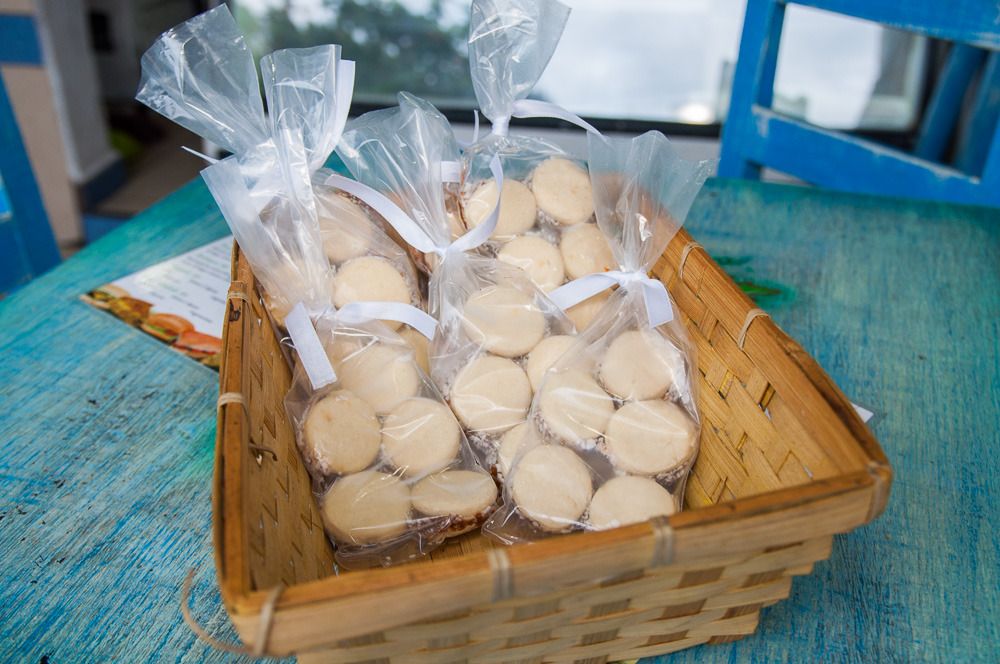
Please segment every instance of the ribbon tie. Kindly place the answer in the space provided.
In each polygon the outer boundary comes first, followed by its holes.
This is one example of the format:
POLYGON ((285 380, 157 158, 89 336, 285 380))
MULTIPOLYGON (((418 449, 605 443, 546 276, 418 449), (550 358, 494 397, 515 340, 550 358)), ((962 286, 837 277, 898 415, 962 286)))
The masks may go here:
POLYGON ((350 193, 366 203, 382 216, 399 234, 407 243, 423 253, 434 253, 443 259, 449 253, 464 252, 475 248, 486 242, 495 230, 499 217, 501 196, 504 180, 503 172, 499 157, 495 154, 490 162, 490 169, 497 184, 498 196, 493 209, 483 222, 448 244, 439 244, 416 222, 412 216, 404 211, 385 195, 366 185, 338 174, 332 174, 326 179, 326 184, 350 193))
POLYGON ((548 295, 556 305, 565 310, 615 285, 627 288, 635 286, 641 290, 650 327, 656 327, 674 319, 673 309, 667 289, 661 281, 651 278, 645 271, 633 271, 613 270, 607 272, 591 274, 572 281, 552 291, 548 295))
POLYGON ((339 309, 329 308, 322 311, 309 311, 304 303, 300 302, 294 306, 284 320, 286 328, 312 387, 315 391, 337 381, 337 376, 321 342, 312 321, 312 317, 325 316, 332 317, 337 326, 365 323, 375 320, 391 320, 409 325, 430 340, 434 337, 437 322, 433 317, 411 305, 397 302, 385 302, 367 301, 350 303, 339 309))

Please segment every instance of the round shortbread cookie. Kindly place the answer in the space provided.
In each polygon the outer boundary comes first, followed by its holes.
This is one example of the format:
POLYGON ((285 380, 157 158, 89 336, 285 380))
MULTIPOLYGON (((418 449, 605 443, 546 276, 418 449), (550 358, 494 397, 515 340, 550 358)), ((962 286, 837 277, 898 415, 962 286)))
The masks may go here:
MULTIPOLYGON (((413 486, 411 494, 413 506, 417 512, 430 516, 453 516, 465 519, 472 519, 485 513, 495 503, 498 494, 496 485, 490 475, 482 472, 467 470, 447 470, 424 478, 413 486)), ((474 522, 470 526, 476 526, 474 522)))
POLYGON ((451 390, 450 401, 452 408, 465 427, 473 431, 502 432, 523 421, 532 398, 530 383, 522 368, 509 359, 490 355, 483 355, 464 367, 458 374, 451 390))
POLYGON ((453 414, 447 406, 431 399, 416 397, 401 402, 385 418, 382 428, 382 449, 385 460, 408 477, 421 476, 444 469, 455 460, 459 452, 461 432, 453 414))
POLYGON ((594 273, 602 273, 616 268, 617 266, 608 243, 596 224, 583 224, 565 230, 562 235, 560 243, 560 250, 567 274, 572 280, 594 273))
POLYGON ((421 385, 421 379, 412 353, 408 348, 382 343, 374 343, 346 356, 335 369, 342 386, 352 391, 370 404, 378 414, 382 415, 392 410, 401 402, 416 395, 421 385))
POLYGON ((413 328, 405 325, 397 332, 407 343, 413 350, 414 354, 414 358, 417 364, 425 374, 430 375, 429 362, 429 340, 422 334, 413 328))
POLYGON ((559 224, 570 225, 586 222, 594 213, 590 179, 586 171, 576 164, 568 160, 560 158, 549 158, 536 167, 531 178, 531 187, 539 208, 550 216, 559 224))
POLYGON ((368 544, 387 540, 406 531, 411 509, 410 488, 397 477, 375 471, 365 471, 339 478, 322 498, 321 505, 326 525, 338 541, 359 544, 368 544))
POLYGON ((522 422, 505 433, 501 439, 497 452, 497 467, 500 473, 504 475, 508 474, 518 454, 528 440, 528 434, 530 433, 529 424, 526 422, 522 422))
POLYGON ((332 194, 318 197, 317 208, 320 233, 327 258, 331 263, 336 264, 364 255, 370 248, 372 235, 372 221, 366 213, 359 205, 343 196, 332 194))
MULTIPOLYGON (((536 219, 536 202, 531 190, 521 182, 507 178, 504 182, 498 222, 491 237, 498 239, 506 239, 525 232, 534 226, 536 219)), ((493 210, 497 199, 497 188, 495 180, 489 179, 479 184, 473 193, 465 202, 465 216, 470 227, 478 227, 493 210)))
POLYGON ((623 332, 610 343, 600 363, 599 378, 604 387, 614 395, 627 400, 644 400, 662 397, 672 387, 684 385, 686 371, 683 353, 669 341, 653 330, 643 329, 623 332))
POLYGON ((545 331, 545 318, 530 295, 512 287, 500 286, 489 286, 474 293, 466 300, 463 312, 463 327, 470 338, 492 353, 506 357, 519 357, 531 350, 543 338, 545 331))
POLYGON ((539 395, 539 412, 543 422, 551 433, 561 439, 570 443, 594 439, 602 435, 614 411, 614 402, 589 373, 578 369, 550 373, 546 376, 539 395))
POLYGON ((674 499, 669 492, 655 481, 646 477, 620 476, 605 482, 595 493, 589 507, 588 523, 594 530, 604 530, 646 521, 657 516, 668 516, 678 511, 674 499))
POLYGON ((303 425, 303 436, 311 457, 319 470, 325 475, 351 473, 363 470, 372 464, 378 456, 380 439, 378 418, 370 405, 348 390, 338 390, 327 395, 310 406, 303 425))
POLYGON ((538 236, 528 235, 515 238, 506 243, 497 255, 499 260, 523 269, 540 290, 548 292, 561 285, 565 280, 565 272, 560 252, 553 244, 538 236))
POLYGON ((597 316, 608 300, 611 294, 611 290, 605 290, 571 307, 565 312, 568 318, 572 321, 578 332, 585 330, 597 316))
POLYGON ((544 530, 554 532, 567 530, 576 525, 590 502, 593 490, 590 473, 586 464, 569 448, 551 445, 540 445, 528 451, 521 457, 513 471, 511 481, 511 495, 520 512, 544 530))
POLYGON ((544 339, 529 352, 525 365, 525 369, 534 391, 538 391, 546 372, 573 344, 576 338, 566 335, 555 335, 544 339))
MULTIPOLYGON (((410 290, 405 279, 391 262, 383 258, 372 256, 364 256, 350 260, 343 264, 334 276, 333 287, 333 303, 339 309, 352 302, 396 302, 411 304, 410 290)), ((396 329, 402 324, 395 321, 384 321, 391 329, 396 329)))
POLYGON ((695 424, 684 410, 674 403, 657 399, 627 403, 614 414, 608 423, 605 438, 605 450, 612 463, 618 468, 626 472, 647 476, 659 475, 683 465, 694 455, 696 445, 695 424))

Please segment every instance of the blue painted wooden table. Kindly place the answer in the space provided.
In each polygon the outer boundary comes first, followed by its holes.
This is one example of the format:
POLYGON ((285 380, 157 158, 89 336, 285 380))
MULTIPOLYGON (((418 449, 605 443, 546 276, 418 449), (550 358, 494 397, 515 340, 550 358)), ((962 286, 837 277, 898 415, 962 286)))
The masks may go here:
MULTIPOLYGON (((832 558, 795 582, 790 599, 765 611, 757 634, 732 644, 701 647, 661 659, 666 662, 795 661, 1000 661, 1000 542, 996 528, 1000 489, 995 457, 1000 437, 1000 213, 983 209, 859 197, 755 182, 718 181, 709 183, 690 214, 689 229, 780 323, 811 352, 852 398, 878 411, 873 426, 897 473, 889 508, 877 522, 835 542, 832 558)), ((197 567, 196 614, 214 633, 234 638, 214 592, 210 528, 210 496, 217 375, 76 299, 94 286, 219 237, 227 232, 202 184, 192 183, 0 304, 0 580, 0 652, 12 661, 236 661, 236 657, 209 650, 186 629, 178 612, 178 591, 187 568, 197 567)))

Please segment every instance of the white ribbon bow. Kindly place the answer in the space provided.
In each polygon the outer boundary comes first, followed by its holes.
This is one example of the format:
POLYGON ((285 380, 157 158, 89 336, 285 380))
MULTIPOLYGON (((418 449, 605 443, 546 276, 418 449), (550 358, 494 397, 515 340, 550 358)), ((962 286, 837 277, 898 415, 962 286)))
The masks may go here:
POLYGON ((550 292, 548 297, 564 311, 577 304, 615 285, 619 285, 627 288, 634 283, 641 289, 650 327, 656 327, 674 319, 673 309, 667 289, 661 281, 649 277, 645 272, 613 270, 607 272, 591 274, 572 281, 550 292))
MULTIPOLYGON (((316 331, 310 314, 303 302, 298 302, 285 317, 285 326, 312 387, 315 391, 337 381, 337 376, 316 331)), ((376 320, 390 320, 410 325, 429 340, 433 339, 438 322, 433 317, 411 305, 397 302, 385 302, 367 301, 348 304, 338 310, 331 308, 315 314, 331 315, 338 325, 360 324, 376 320)))
MULTIPOLYGON (((597 129, 577 115, 554 103, 537 100, 521 99, 513 102, 510 115, 500 116, 491 121, 491 133, 500 136, 508 135, 510 119, 517 118, 547 117, 564 120, 589 132, 601 135, 597 129)), ((479 115, 478 111, 474 110, 473 140, 466 147, 479 141, 480 126, 479 115)))
POLYGON ((407 243, 423 253, 434 253, 443 258, 447 253, 468 251, 486 242, 495 230, 499 217, 501 196, 504 180, 503 172, 499 157, 495 154, 489 163, 490 169, 497 184, 498 196, 493 209, 483 222, 448 244, 440 245, 408 214, 382 193, 355 180, 336 174, 329 175, 325 184, 350 193, 366 203, 382 216, 399 234, 407 243))

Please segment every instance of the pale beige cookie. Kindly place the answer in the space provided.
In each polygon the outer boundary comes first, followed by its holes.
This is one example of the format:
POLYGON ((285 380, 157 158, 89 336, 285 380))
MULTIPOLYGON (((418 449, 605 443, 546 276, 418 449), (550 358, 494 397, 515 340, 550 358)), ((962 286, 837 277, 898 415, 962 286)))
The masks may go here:
POLYGON ((382 449, 385 460, 408 477, 418 477, 444 469, 455 460, 459 452, 461 433, 452 411, 446 406, 431 399, 417 397, 405 400, 395 407, 385 418, 382 428, 382 449))
POLYGON ((504 245, 498 254, 498 260, 522 268, 541 291, 548 292, 561 285, 565 280, 565 273, 562 258, 558 249, 552 244, 541 237, 532 235, 527 235, 514 238, 504 245))
MULTIPOLYGON (((491 236, 496 239, 507 239, 525 232, 534 226, 536 219, 536 205, 534 196, 527 186, 516 180, 506 178, 504 182, 498 222, 491 236)), ((470 227, 478 227, 493 210, 497 199, 497 188, 495 180, 489 179, 479 184, 473 193, 465 202, 465 218, 470 227)))
POLYGON ((552 445, 540 445, 524 453, 513 470, 510 487, 512 497, 522 515, 546 531, 559 532, 572 528, 579 520, 590 502, 592 494, 592 482, 588 466, 569 448, 552 445))
POLYGON ((683 465, 694 456, 697 442, 694 422, 682 408, 671 402, 656 399, 627 403, 614 414, 608 423, 605 438, 605 450, 614 465, 625 472, 648 476, 660 475, 683 465))
POLYGON ((543 338, 545 331, 545 318, 530 295, 514 288, 503 286, 489 286, 474 293, 466 300, 463 312, 463 327, 470 338, 490 352, 506 357, 519 357, 531 350, 543 338))
POLYGON ((588 173, 578 165, 566 159, 558 158, 549 158, 534 169, 531 179, 531 187, 539 208, 550 216, 559 224, 570 225, 586 222, 594 213, 590 179, 588 173))
POLYGON ((565 312, 568 318, 572 321, 578 332, 585 330, 597 316, 603 307, 607 302, 611 294, 611 290, 605 290, 569 308, 565 312))
POLYGON ((566 335, 555 335, 544 339, 528 354, 525 369, 534 391, 538 391, 547 370, 573 345, 574 337, 566 335))
POLYGON ((325 523, 328 529, 338 541, 357 544, 369 544, 388 540, 406 531, 411 509, 410 488, 397 477, 375 471, 365 471, 339 478, 322 498, 321 505, 325 523))
POLYGON ((419 367, 428 375, 430 374, 429 363, 429 340, 423 334, 405 324, 401 329, 398 330, 398 334, 404 339, 413 350, 415 360, 419 367))
POLYGON ((380 416, 394 409, 401 402, 416 395, 421 385, 421 379, 412 353, 408 348, 384 343, 373 343, 345 357, 334 367, 342 386, 352 391, 370 404, 380 416))
MULTIPOLYGON (((372 256, 363 256, 344 263, 335 274, 333 284, 333 303, 339 309, 350 303, 366 301, 411 303, 410 290, 403 276, 391 262, 383 258, 372 256)), ((394 330, 402 324, 395 321, 383 321, 394 330)))
POLYGON ((673 387, 685 385, 685 361, 682 352, 673 344, 653 330, 643 329, 623 332, 610 343, 600 363, 599 378, 604 387, 614 395, 626 400, 643 400, 661 397, 673 387))
POLYGON ((364 255, 371 246, 373 221, 359 205, 345 197, 335 194, 317 197, 317 210, 321 236, 325 253, 331 263, 336 264, 364 255))
POLYGON ((614 402, 589 373, 578 369, 570 369, 565 371, 553 372, 547 375, 539 395, 539 412, 544 424, 553 435, 568 442, 584 441, 598 438, 603 434, 610 418, 614 412, 614 402))
POLYGON ((645 477, 621 476, 605 482, 595 493, 589 507, 588 523, 594 530, 604 530, 646 521, 657 516, 669 516, 677 511, 675 500, 667 490, 653 480, 645 477))
POLYGON ((528 436, 530 431, 528 422, 522 422, 505 433, 501 439, 498 450, 497 463, 497 467, 501 475, 508 474, 518 454, 529 440, 528 436))
POLYGON ((378 420, 372 407, 350 391, 341 390, 330 393, 310 406, 303 425, 303 434, 309 456, 323 475, 351 473, 365 469, 375 461, 378 455, 380 438, 378 420))
POLYGON ((566 272, 571 279, 576 279, 594 273, 601 273, 618 268, 608 243, 596 224, 583 224, 565 230, 562 235, 560 243, 560 249, 566 272))
POLYGON ((522 368, 509 359, 490 355, 483 355, 469 364, 460 371, 451 390, 450 403, 455 413, 466 428, 476 431, 502 432, 523 421, 532 398, 530 383, 522 368))
POLYGON ((467 470, 446 470, 421 480, 412 487, 412 503, 416 511, 429 516, 446 516, 457 517, 458 522, 451 535, 466 531, 476 527, 481 517, 495 504, 497 497, 497 487, 491 476, 483 472, 467 470))

